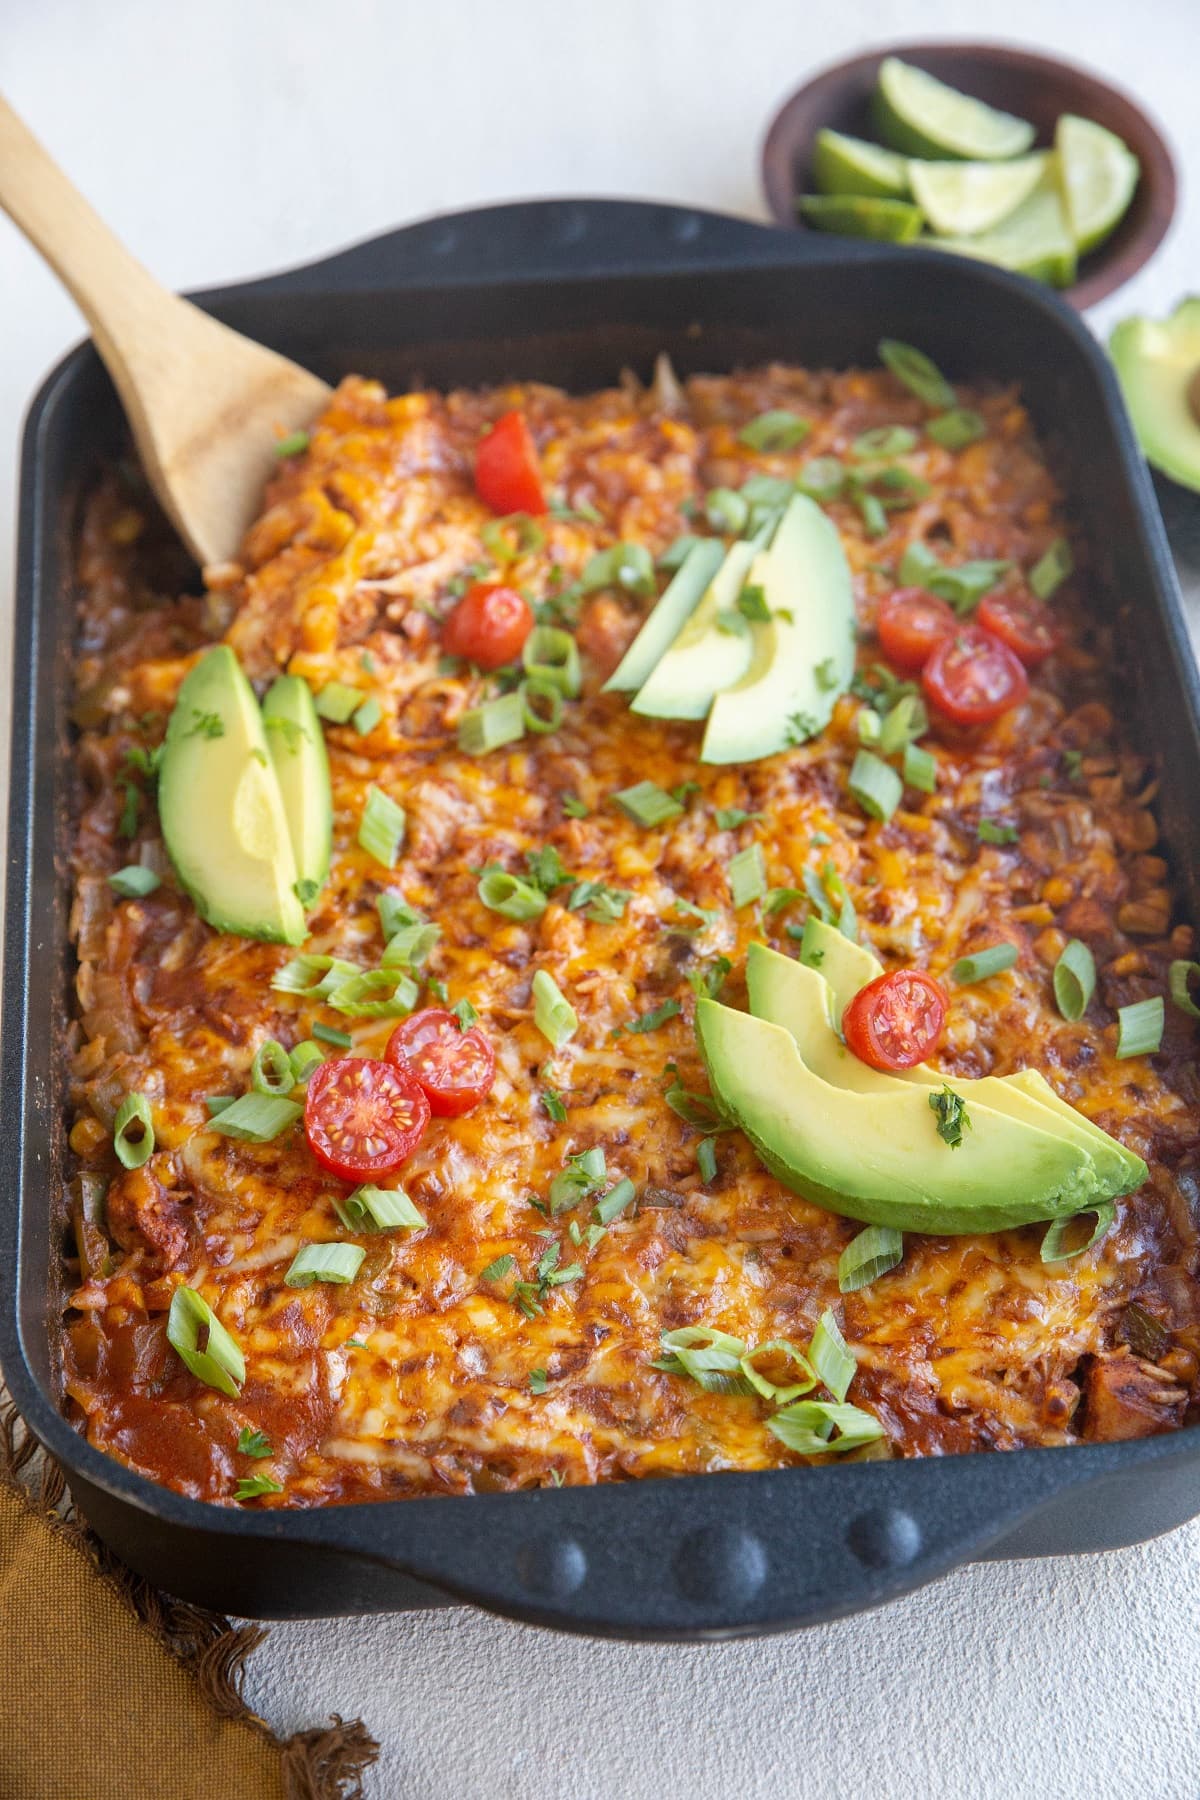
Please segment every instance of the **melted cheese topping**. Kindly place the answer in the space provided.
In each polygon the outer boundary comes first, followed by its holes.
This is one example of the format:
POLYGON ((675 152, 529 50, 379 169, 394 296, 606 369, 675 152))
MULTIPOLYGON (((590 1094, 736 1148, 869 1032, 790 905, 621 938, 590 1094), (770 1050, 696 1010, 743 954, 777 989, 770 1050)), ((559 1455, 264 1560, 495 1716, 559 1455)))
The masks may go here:
MULTIPOLYGON (((477 436, 506 408, 521 406, 536 433, 545 481, 579 511, 543 521, 545 541, 504 572, 533 599, 551 599, 599 549, 624 538, 659 552, 690 524, 707 488, 848 451, 866 428, 922 422, 922 407, 885 375, 771 368, 732 378, 692 379, 680 399, 627 389, 578 398, 540 387, 388 399, 373 383, 346 381, 301 455, 284 464, 238 564, 210 573, 206 598, 169 601, 158 528, 110 481, 87 509, 80 555, 79 809, 75 848, 79 1021, 73 1041, 74 1153, 106 1182, 111 1255, 79 1271, 63 1346, 68 1401, 94 1443, 183 1492, 229 1500, 239 1474, 270 1473, 290 1504, 771 1466, 796 1460, 766 1428, 767 1407, 654 1369, 662 1331, 699 1322, 746 1338, 808 1340, 821 1310, 833 1305, 860 1364, 849 1398, 881 1418, 892 1454, 923 1454, 1120 1435, 1130 1409, 1078 1401, 1098 1368, 1138 1377, 1147 1430, 1180 1422, 1196 1372, 1196 1092, 1192 1025, 1171 1008, 1161 1057, 1115 1060, 1115 1007, 1164 988, 1167 961, 1190 952, 1157 850, 1150 765, 1122 744, 1106 701, 1107 645, 1086 614, 1086 579, 1055 603, 1069 626, 1065 648, 1037 676, 1028 702, 982 734, 937 733, 938 789, 876 823, 847 794, 858 702, 845 698, 819 741, 749 767, 701 767, 699 727, 635 719, 623 698, 598 692, 650 603, 607 592, 586 600, 578 628, 586 684, 557 731, 474 759, 456 749, 456 723, 486 684, 439 668, 438 626, 470 566, 489 562, 469 470, 477 436), (745 1004, 741 961, 752 937, 791 949, 808 903, 734 911, 725 869, 737 849, 761 843, 771 886, 797 888, 831 864, 854 900, 864 937, 889 965, 917 963, 941 976, 960 955, 1006 937, 1021 951, 1013 972, 954 994, 941 1065, 959 1076, 1038 1066, 1063 1096, 1147 1159, 1153 1172, 1100 1247, 1072 1262, 1042 1265, 1039 1229, 973 1239, 910 1238, 899 1269, 854 1296, 838 1296, 837 1257, 858 1229, 782 1189, 736 1132, 716 1138, 717 1177, 701 1181, 696 1133, 663 1100, 673 1063, 685 1088, 703 1091, 689 979, 730 958, 724 998, 745 1004), (427 972, 474 1006, 497 1054, 493 1093, 467 1118, 435 1122, 401 1177, 428 1226, 359 1237, 367 1255, 353 1284, 289 1290, 282 1279, 300 1244, 345 1236, 301 1128, 261 1146, 212 1133, 204 1096, 245 1091, 254 1050, 268 1036, 293 1046, 320 1020, 352 1031, 355 1054, 382 1055, 392 1021, 349 1021, 270 985, 290 951, 212 932, 166 871, 149 782, 127 760, 157 743, 181 678, 203 645, 223 635, 258 682, 285 667, 319 687, 338 679, 377 697, 383 716, 369 733, 329 726, 336 852, 305 946, 374 967, 383 948, 375 901, 390 889, 442 928, 427 972), (623 917, 599 923, 555 893, 541 918, 516 924, 481 905, 477 871, 549 845, 573 875, 628 891, 623 917), (201 1290, 246 1353, 247 1382, 236 1400, 198 1384, 165 1343, 165 1312, 179 1283, 201 1290), (595 1145, 641 1196, 591 1248, 570 1239, 591 1204, 552 1219, 536 1207, 569 1157, 595 1145), (1053 1007, 1051 968, 1071 935, 1094 948, 1100 986, 1086 1020, 1068 1024, 1053 1007), (355 842, 370 783, 406 808, 408 839, 391 876, 355 842), (120 1170, 108 1137, 119 1098, 136 1090, 152 1103, 158 1146, 142 1170, 120 1170), (612 792, 643 779, 693 786, 682 818, 646 831, 612 805, 612 792), (745 421, 776 406, 800 412, 814 428, 800 451, 758 456, 737 441, 745 421), (534 1025, 530 987, 544 968, 579 1014, 578 1034, 555 1054, 534 1025), (1175 1333, 1161 1366, 1137 1363, 1117 1340, 1133 1298, 1175 1333), (507 1295, 554 1242, 583 1275, 545 1292, 530 1318, 507 1295), (118 901, 105 877, 139 855, 167 875, 151 897, 118 901), (240 1430, 264 1430, 272 1458, 251 1463, 235 1449, 240 1430), (981 816, 1014 823, 1014 846, 980 844, 981 816), (681 1009, 655 1030, 621 1030, 670 999, 681 1009), (515 1276, 485 1283, 481 1272, 507 1253, 515 1276), (756 815, 737 829, 717 829, 717 808, 756 815), (560 1092, 567 1120, 556 1124, 540 1095, 560 1092)), ((866 666, 877 656, 870 628, 907 541, 924 537, 950 560, 1001 556, 1027 568, 1063 529, 1056 490, 1012 392, 969 395, 988 421, 987 439, 955 454, 924 440, 907 462, 931 491, 872 540, 852 504, 830 506, 853 569, 866 666)))

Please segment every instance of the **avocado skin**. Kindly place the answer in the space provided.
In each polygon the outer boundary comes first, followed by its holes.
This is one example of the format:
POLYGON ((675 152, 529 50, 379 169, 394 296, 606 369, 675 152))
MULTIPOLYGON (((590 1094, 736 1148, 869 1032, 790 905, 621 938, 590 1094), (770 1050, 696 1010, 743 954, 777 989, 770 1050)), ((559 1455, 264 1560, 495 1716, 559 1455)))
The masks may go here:
POLYGON ((322 886, 328 877, 332 848, 332 802, 328 755, 311 688, 300 676, 278 676, 263 699, 262 710, 268 748, 280 789, 299 881, 322 886))
POLYGON ((293 945, 301 944, 308 935, 303 910, 294 890, 296 873, 282 802, 270 759, 258 701, 231 648, 221 645, 205 653, 184 679, 167 727, 158 786, 160 819, 166 846, 178 878, 202 918, 218 932, 293 945), (248 858, 236 838, 232 808, 248 778, 255 785, 274 851, 270 858, 248 858), (215 736, 197 728, 197 721, 210 716, 221 722, 215 736), (245 892, 237 891, 252 876, 245 892))
POLYGON ((1046 1131, 1030 1128, 978 1104, 973 1109, 977 1129, 985 1125, 1005 1157, 995 1176, 970 1157, 971 1136, 961 1150, 940 1143, 930 1114, 927 1156, 901 1158, 894 1147, 903 1127, 914 1128, 929 1100, 926 1090, 897 1080, 895 1096, 854 1095, 833 1089, 807 1071, 791 1037, 783 1028, 702 999, 695 1014, 698 1039, 714 1090, 771 1172, 792 1191, 838 1215, 909 1231, 945 1236, 997 1231, 1073 1215, 1111 1196, 1112 1188, 1099 1181, 1090 1157, 1046 1131), (778 1067, 765 1096, 763 1075, 773 1061, 778 1067))

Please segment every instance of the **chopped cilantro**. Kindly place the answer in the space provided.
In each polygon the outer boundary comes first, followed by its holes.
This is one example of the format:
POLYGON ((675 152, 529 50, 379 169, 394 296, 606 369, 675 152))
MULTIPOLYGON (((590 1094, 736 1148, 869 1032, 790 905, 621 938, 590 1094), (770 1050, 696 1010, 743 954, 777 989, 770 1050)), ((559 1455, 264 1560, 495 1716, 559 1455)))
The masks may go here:
POLYGON ((213 711, 205 712, 193 707, 193 724, 182 734, 186 738, 199 735, 209 739, 220 739, 224 734, 224 724, 219 714, 213 711))
POLYGON ((548 1376, 546 1368, 537 1368, 530 1371, 529 1382, 530 1391, 535 1395, 542 1395, 546 1393, 548 1376))
POLYGON ((964 1132, 970 1128, 970 1121, 964 1101, 945 1083, 941 1091, 929 1094, 928 1103, 937 1118, 936 1130, 938 1134, 951 1149, 962 1146, 964 1132))
POLYGON ((589 816, 589 809, 585 803, 573 794, 567 793, 562 795, 561 800, 562 809, 565 815, 574 819, 581 819, 589 816))
POLYGON ((624 1032, 634 1034, 643 1034, 653 1031, 681 1013, 681 1005, 677 999, 669 999, 625 1025, 616 1026, 611 1034, 615 1037, 624 1032))
POLYGON ((465 1032, 469 1030, 478 1022, 479 1014, 470 1002, 465 998, 458 1001, 454 1006, 449 1009, 458 1022, 460 1031, 465 1032))
POLYGON ((1013 827, 984 818, 979 821, 977 829, 978 840, 982 843, 992 845, 1010 845, 1018 841, 1018 831, 1013 827))
POLYGON ((525 853, 525 860, 531 880, 547 895, 573 878, 563 864, 556 848, 548 845, 525 853))
POLYGON ((723 830, 735 829, 746 823, 760 821, 764 815, 760 812, 749 812, 737 807, 716 809, 715 818, 718 829, 723 830))
POLYGON ((547 1116, 554 1122, 560 1124, 565 1123, 567 1118, 567 1110, 560 1093, 552 1087, 547 1086, 539 1094, 540 1102, 547 1116))
POLYGON ((260 1430, 253 1431, 247 1427, 243 1427, 239 1434, 236 1447, 237 1453, 259 1459, 270 1457, 273 1453, 271 1444, 265 1434, 260 1430))

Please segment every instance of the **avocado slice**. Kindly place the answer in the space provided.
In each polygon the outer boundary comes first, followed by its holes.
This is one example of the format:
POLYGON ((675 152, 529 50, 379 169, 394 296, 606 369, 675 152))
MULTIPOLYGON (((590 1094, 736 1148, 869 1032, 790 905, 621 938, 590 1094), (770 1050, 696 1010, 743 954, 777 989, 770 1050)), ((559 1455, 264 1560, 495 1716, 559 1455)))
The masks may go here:
POLYGON ((267 743, 279 787, 297 872, 297 893, 305 907, 311 906, 328 875, 332 846, 332 801, 328 758, 322 729, 309 684, 298 676, 279 676, 268 691, 261 706, 267 743))
POLYGON ((301 944, 307 935, 303 909, 295 891, 297 872, 281 795, 270 756, 258 702, 230 647, 220 646, 207 652, 185 677, 168 724, 158 783, 160 817, 166 846, 178 876, 201 916, 218 931, 291 944, 301 944))
MULTIPOLYGON (((791 1190, 839 1215, 913 1232, 956 1234, 996 1231, 1075 1214, 1102 1198, 1091 1158, 1060 1134, 1045 1131, 974 1101, 968 1108, 970 1127, 957 1149, 942 1141, 926 1087, 890 1079, 887 1091, 862 1094, 835 1087, 808 1069, 789 1030, 702 998, 696 1008, 697 1037, 714 1091, 768 1168, 791 1190)), ((956 1094, 962 1084, 946 1082, 956 1094)))
POLYGON ((720 764, 758 760, 817 734, 828 724, 837 699, 850 686, 855 664, 854 610, 850 570, 836 528, 813 500, 798 494, 787 505, 770 547, 755 558, 749 580, 762 588, 770 619, 752 624, 753 644, 750 665, 736 685, 725 687, 713 701, 701 753, 701 761, 720 764))
MULTIPOLYGON (((835 1030, 843 1010, 821 972, 758 944, 749 945, 746 970, 751 1012, 789 1030, 807 1067, 830 1084, 862 1094, 884 1094, 893 1090, 896 1081, 907 1081, 929 1091, 940 1090, 946 1078, 923 1066, 888 1074, 872 1068, 847 1049, 835 1030)), ((1026 1070, 1015 1076, 952 1079, 951 1085, 966 1103, 972 1121, 978 1104, 1071 1142, 1094 1167, 1098 1193, 1107 1198, 1136 1188, 1148 1177, 1144 1162, 1059 1098, 1037 1070, 1026 1070)), ((870 954, 850 944, 849 949, 874 961, 870 954)))
POLYGON ((1164 321, 1135 316, 1119 323, 1110 336, 1109 349, 1142 450, 1152 464, 1181 485, 1200 491, 1200 295, 1183 299, 1164 321))
POLYGON ((739 680, 749 664, 752 652, 749 632, 724 630, 718 621, 722 614, 733 614, 741 624, 741 615, 736 612, 737 602, 760 545, 757 541, 738 541, 729 548, 708 588, 631 702, 631 711, 644 716, 680 719, 704 719, 717 692, 739 680))
POLYGON ((605 684, 603 691, 633 691, 641 688, 694 611, 712 582, 724 558, 724 545, 719 538, 698 540, 689 551, 674 577, 647 618, 617 668, 605 684))

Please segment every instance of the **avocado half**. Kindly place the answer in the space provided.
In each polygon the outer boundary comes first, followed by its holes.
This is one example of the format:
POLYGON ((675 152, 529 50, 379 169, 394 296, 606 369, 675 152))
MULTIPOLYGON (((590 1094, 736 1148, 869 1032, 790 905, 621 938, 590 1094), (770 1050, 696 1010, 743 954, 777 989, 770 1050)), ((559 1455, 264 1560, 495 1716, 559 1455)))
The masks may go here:
POLYGON ((1109 348, 1138 439, 1149 462, 1180 484, 1200 492, 1200 295, 1185 298, 1164 321, 1135 316, 1118 324, 1110 335, 1109 348))

